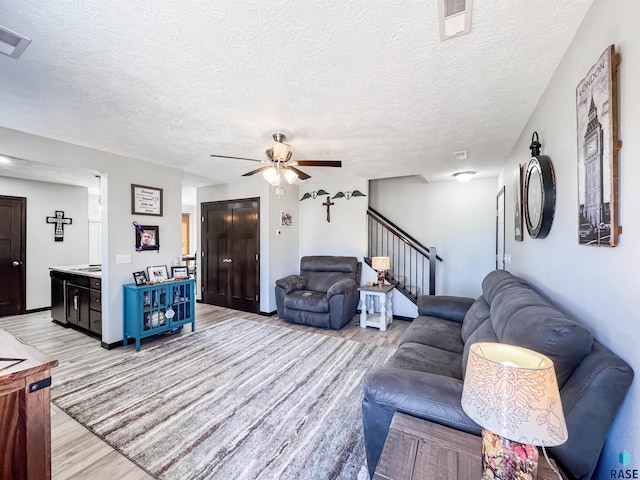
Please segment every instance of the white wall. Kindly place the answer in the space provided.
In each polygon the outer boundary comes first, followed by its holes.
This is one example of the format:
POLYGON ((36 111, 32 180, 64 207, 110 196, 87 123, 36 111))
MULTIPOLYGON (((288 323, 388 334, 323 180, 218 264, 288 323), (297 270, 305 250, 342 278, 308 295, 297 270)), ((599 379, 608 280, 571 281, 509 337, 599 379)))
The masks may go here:
MULTIPOLYGON (((171 265, 172 257, 181 257, 181 174, 178 170, 26 133, 0 127, 0 142, 4 154, 28 160, 72 168, 94 169, 102 175, 101 195, 103 204, 101 221, 102 239, 102 296, 103 342, 114 343, 122 339, 123 323, 123 304, 122 285, 133 281, 132 273, 154 265, 171 265), (162 188, 164 193, 162 217, 131 215, 131 187, 132 183, 162 188), (136 252, 133 221, 149 225, 156 225, 160 227, 161 248, 159 252, 152 251, 136 252), (131 263, 116 263, 116 255, 130 255, 131 263)), ((77 202, 77 206, 84 211, 84 222, 86 224, 88 199, 86 193, 82 200, 77 202)), ((43 259, 44 269, 53 263, 48 259, 43 259)), ((82 263, 87 263, 87 250, 85 242, 85 256, 82 263)), ((86 229, 83 235, 86 243, 88 234, 86 229)), ((35 240, 28 235, 28 243, 35 240)))
POLYGON ((88 235, 87 188, 4 177, 0 177, 0 195, 23 197, 27 198, 26 205, 26 310, 49 307, 51 305, 49 267, 55 265, 87 264, 89 255, 88 235), (65 217, 72 219, 72 225, 64 225, 64 241, 54 242, 54 233, 55 225, 46 223, 46 217, 54 216, 56 210, 64 211, 65 217))
MULTIPOLYGON (((294 185, 282 185, 286 192, 285 197, 277 198, 274 193, 274 189, 259 175, 242 179, 232 184, 217 185, 199 188, 197 192, 197 203, 198 219, 201 215, 201 203, 248 198, 260 198, 260 311, 270 313, 276 310, 274 287, 277 279, 294 272, 299 267, 298 244, 298 233, 297 220, 298 214, 297 203, 298 187, 294 185), (290 229, 279 227, 279 213, 281 209, 287 209, 292 211, 294 216, 294 227, 290 229), (282 231, 282 235, 276 235, 278 230, 282 231)), ((201 252, 201 230, 198 226, 198 252, 201 252)), ((200 261, 198 257, 198 273, 200 283, 202 270, 200 261)))
POLYGON ((496 196, 498 192, 495 178, 477 179, 464 183, 454 181, 430 184, 416 177, 393 178, 370 181, 370 206, 379 212, 427 247, 435 247, 439 256, 443 258, 443 262, 437 262, 436 294, 476 297, 481 294, 480 283, 488 272, 495 269, 496 196))
MULTIPOLYGON (((327 222, 327 208, 321 204, 327 202, 327 194, 299 201, 300 215, 300 257, 310 255, 325 255, 356 256, 361 262, 367 251, 367 241, 366 214, 368 206, 368 197, 337 198, 330 201, 336 204, 330 207, 330 222, 327 222)), ((322 189, 334 196, 339 192, 358 190, 368 196, 368 184, 367 180, 355 177, 350 179, 344 177, 333 181, 315 185, 303 185, 300 189, 300 199, 306 193, 310 193, 322 189)))
MULTIPOLYGON (((637 333, 640 251, 637 244, 640 237, 640 217, 637 213, 640 197, 637 181, 640 177, 640 114, 638 110, 640 103, 640 42, 640 3, 634 0, 595 0, 577 34, 501 172, 501 177, 507 185, 507 199, 513 199, 512 175, 516 165, 528 161, 530 140, 533 131, 538 131, 543 148, 542 153, 550 156, 554 164, 557 189, 556 211, 553 225, 547 239, 531 239, 526 232, 523 243, 513 241, 513 202, 507 201, 507 234, 506 251, 512 255, 511 271, 527 279, 554 303, 590 330, 595 337, 629 363, 640 374, 640 340, 637 333), (610 44, 615 44, 622 57, 619 73, 619 117, 620 135, 623 145, 619 158, 619 219, 624 231, 616 248, 601 248, 578 245, 578 205, 575 89, 582 78, 610 44)), ((633 407, 640 402, 640 386, 635 381, 614 426, 601 458, 600 468, 594 478, 611 478, 609 470, 623 468, 617 463, 618 452, 625 450, 631 452, 632 464, 624 468, 640 469, 640 410, 633 407)))

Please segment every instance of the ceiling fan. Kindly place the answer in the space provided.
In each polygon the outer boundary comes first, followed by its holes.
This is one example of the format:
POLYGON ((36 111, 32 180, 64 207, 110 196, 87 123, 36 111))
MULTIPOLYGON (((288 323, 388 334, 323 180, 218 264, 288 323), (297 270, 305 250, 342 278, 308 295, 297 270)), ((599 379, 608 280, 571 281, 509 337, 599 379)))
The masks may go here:
POLYGON ((250 176, 262 172, 264 178, 272 185, 278 186, 282 175, 289 183, 293 183, 296 179, 305 180, 312 177, 295 167, 301 166, 338 167, 342 167, 342 162, 334 160, 291 160, 292 154, 289 144, 284 143, 285 135, 281 133, 273 133, 274 142, 273 147, 266 149, 265 152, 267 159, 263 160, 241 157, 211 154, 212 157, 245 160, 263 163, 265 165, 242 175, 243 176, 250 176))

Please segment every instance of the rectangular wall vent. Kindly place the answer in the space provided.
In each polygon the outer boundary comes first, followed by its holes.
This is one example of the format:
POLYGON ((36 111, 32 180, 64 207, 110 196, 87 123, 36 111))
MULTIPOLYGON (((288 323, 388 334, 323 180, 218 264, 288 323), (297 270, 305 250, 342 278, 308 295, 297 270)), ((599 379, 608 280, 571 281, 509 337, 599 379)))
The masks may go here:
POLYGON ((472 0, 438 0, 439 23, 440 37, 441 41, 469 33, 471 29, 471 22, 472 0))
POLYGON ((31 42, 31 40, 4 27, 0 27, 0 53, 4 54, 15 59, 19 58, 31 42))

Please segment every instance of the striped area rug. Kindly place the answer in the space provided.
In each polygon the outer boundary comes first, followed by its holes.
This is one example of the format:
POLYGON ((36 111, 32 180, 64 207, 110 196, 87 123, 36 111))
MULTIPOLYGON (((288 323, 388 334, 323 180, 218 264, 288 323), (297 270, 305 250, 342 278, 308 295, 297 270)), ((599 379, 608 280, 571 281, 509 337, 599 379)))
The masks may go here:
POLYGON ((116 364, 90 371, 54 384, 51 397, 55 404, 158 479, 250 479, 299 480, 356 479, 365 462, 361 415, 362 378, 369 369, 385 362, 392 349, 241 319, 232 319, 129 356, 116 364))

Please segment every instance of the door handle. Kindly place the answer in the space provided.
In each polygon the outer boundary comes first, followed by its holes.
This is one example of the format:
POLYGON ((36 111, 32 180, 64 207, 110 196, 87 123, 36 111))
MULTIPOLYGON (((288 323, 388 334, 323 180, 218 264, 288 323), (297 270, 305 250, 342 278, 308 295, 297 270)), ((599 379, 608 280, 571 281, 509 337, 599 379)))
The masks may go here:
POLYGON ((16 267, 20 265, 21 265, 22 262, 14 260, 12 263, 12 266, 16 267))
POLYGON ((225 263, 231 263, 232 261, 232 259, 230 258, 229 258, 222 259, 222 262, 225 263))

